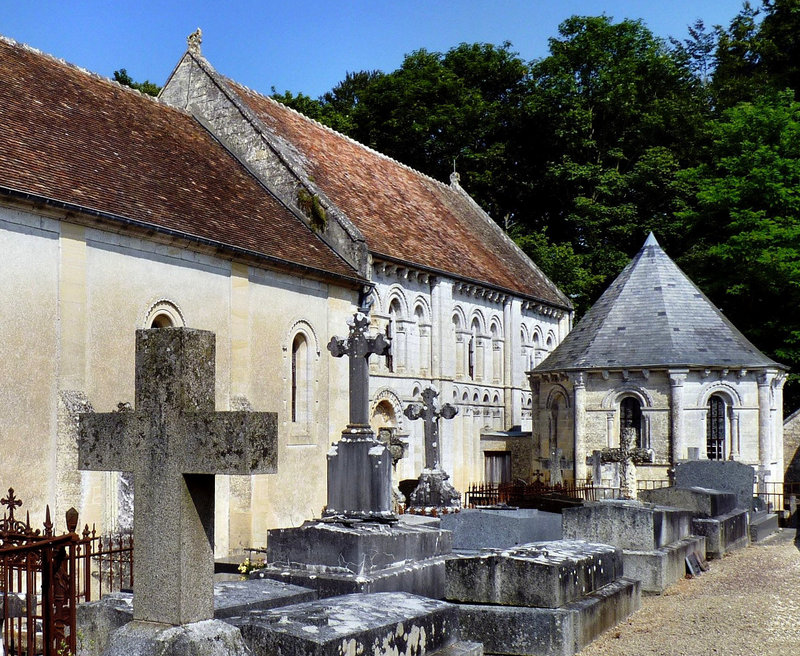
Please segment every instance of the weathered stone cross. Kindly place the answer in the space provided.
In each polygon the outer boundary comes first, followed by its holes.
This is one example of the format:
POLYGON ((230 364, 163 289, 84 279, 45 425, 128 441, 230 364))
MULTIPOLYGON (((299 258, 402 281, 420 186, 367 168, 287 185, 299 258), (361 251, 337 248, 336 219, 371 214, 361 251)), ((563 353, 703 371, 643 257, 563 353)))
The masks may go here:
POLYGON ((404 415, 412 420, 423 419, 424 423, 425 467, 431 470, 440 470, 441 454, 439 439, 439 418, 452 419, 459 410, 446 402, 438 411, 436 406, 437 391, 429 387, 422 391, 422 403, 413 403, 405 408, 404 415))
POLYGON ((367 315, 358 310, 349 322, 350 328, 348 338, 332 337, 327 346, 330 353, 335 357, 349 356, 349 426, 369 426, 369 374, 368 359, 370 355, 387 355, 390 351, 390 342, 381 334, 369 337, 368 330, 370 321, 367 315))
POLYGON ((275 413, 215 412, 215 336, 212 332, 181 328, 137 330, 136 338, 135 411, 80 415, 79 469, 132 471, 134 475, 134 587, 134 619, 176 625, 213 618, 213 576, 214 474, 272 473, 276 472, 277 418, 275 413))
POLYGON ((548 462, 550 477, 550 486, 563 485, 563 479, 561 465, 561 459, 563 454, 563 450, 553 445, 549 454, 549 464, 548 462))
POLYGON ((334 357, 349 356, 349 423, 340 440, 328 453, 328 501, 325 516, 329 518, 341 518, 362 520, 395 521, 395 517, 392 511, 391 454, 384 444, 377 440, 369 424, 369 376, 368 359, 370 355, 385 355, 389 353, 390 343, 383 335, 369 336, 368 331, 370 321, 363 306, 349 322, 350 328, 347 339, 332 337, 327 347, 334 357))
POLYGON ((460 508, 460 493, 448 482, 449 476, 441 469, 441 452, 439 436, 439 418, 452 419, 458 412, 457 408, 447 403, 437 410, 436 405, 437 391, 429 387, 422 391, 422 403, 413 403, 405 408, 404 415, 412 420, 424 419, 425 461, 425 468, 421 474, 416 488, 410 495, 410 506, 422 508, 460 508))
POLYGON ((653 462, 653 454, 651 450, 634 447, 636 436, 636 430, 631 427, 624 427, 621 431, 619 448, 607 448, 602 450, 602 462, 619 462, 620 474, 620 496, 624 499, 637 499, 637 484, 635 467, 634 463, 639 464, 647 462, 653 462))

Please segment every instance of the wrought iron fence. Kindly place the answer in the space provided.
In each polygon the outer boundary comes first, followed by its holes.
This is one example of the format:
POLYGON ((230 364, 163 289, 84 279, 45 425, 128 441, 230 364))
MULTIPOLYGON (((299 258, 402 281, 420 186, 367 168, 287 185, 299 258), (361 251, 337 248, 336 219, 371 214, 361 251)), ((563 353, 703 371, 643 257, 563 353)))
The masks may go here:
POLYGON ((133 536, 101 536, 86 526, 81 534, 76 533, 78 515, 74 508, 67 512, 67 533, 55 536, 48 506, 43 529, 33 529, 28 518, 23 522, 15 518, 15 509, 22 505, 9 488, 8 496, 0 501, 8 509, 0 523, 0 613, 2 640, 6 655, 55 656, 66 653, 74 654, 77 648, 76 615, 78 603, 99 598, 105 592, 133 587, 133 536))

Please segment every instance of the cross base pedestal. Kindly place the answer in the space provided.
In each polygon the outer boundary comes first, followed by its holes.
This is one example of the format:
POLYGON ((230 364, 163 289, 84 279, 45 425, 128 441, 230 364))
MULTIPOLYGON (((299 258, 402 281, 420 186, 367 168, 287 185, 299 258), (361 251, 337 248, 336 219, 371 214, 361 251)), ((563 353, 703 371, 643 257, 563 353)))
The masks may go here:
POLYGON ((191 656, 197 654, 205 656, 250 656, 252 653, 244 641, 240 629, 218 620, 205 620, 177 626, 151 622, 133 621, 123 626, 112 635, 110 643, 102 656, 191 656))
POLYGON ((454 511, 461 508, 461 495, 452 485, 449 481, 449 475, 441 470, 429 470, 425 469, 420 475, 417 486, 410 495, 410 508, 420 508, 424 509, 433 508, 440 510, 454 511))
POLYGON ((396 517, 392 511, 392 480, 391 475, 392 459, 389 449, 378 440, 369 425, 351 424, 343 431, 341 440, 330 448, 327 457, 327 467, 328 505, 322 517, 349 520, 378 521, 396 521, 396 517))

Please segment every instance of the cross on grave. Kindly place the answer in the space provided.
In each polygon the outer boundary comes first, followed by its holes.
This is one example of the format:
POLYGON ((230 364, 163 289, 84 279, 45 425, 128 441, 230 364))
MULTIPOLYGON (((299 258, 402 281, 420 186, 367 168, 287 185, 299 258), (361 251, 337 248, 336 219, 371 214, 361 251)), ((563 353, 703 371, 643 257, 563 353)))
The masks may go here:
POLYGON ((13 488, 9 488, 7 497, 0 499, 0 504, 7 506, 9 515, 8 516, 8 520, 12 522, 14 521, 15 508, 22 506, 22 501, 14 496, 15 494, 13 488))
POLYGON ((557 448, 554 444, 550 451, 549 458, 549 466, 550 480, 549 482, 551 486, 559 485, 563 484, 563 481, 561 465, 561 461, 563 454, 562 449, 557 448))
POLYGON ((425 467, 432 470, 440 470, 441 452, 439 441, 439 418, 452 419, 459 410, 446 402, 438 411, 436 405, 437 391, 429 387, 422 391, 422 403, 413 403, 405 408, 404 415, 412 420, 423 419, 424 423, 425 467))
POLYGON ((620 496, 624 499, 636 499, 637 491, 635 464, 648 463, 653 462, 653 454, 652 450, 635 447, 636 431, 633 427, 624 427, 621 431, 619 448, 606 448, 601 451, 603 463, 615 462, 619 463, 620 473, 620 496))
POLYGON ((349 356, 349 426, 369 426, 369 374, 368 359, 370 355, 388 355, 390 351, 390 342, 382 333, 371 337, 368 333, 370 321, 368 316, 359 310, 348 323, 350 327, 348 338, 332 337, 327 347, 333 357, 349 356))
POLYGON ((405 408, 404 415, 411 420, 424 419, 425 467, 419 478, 417 486, 410 494, 410 506, 417 508, 457 508, 461 506, 460 495, 448 481, 449 477, 441 468, 441 453, 439 435, 439 418, 452 419, 458 412, 457 408, 447 403, 437 409, 436 405, 437 391, 429 387, 422 391, 422 403, 413 403, 405 408))
POLYGON ((369 304, 362 303, 360 308, 348 322, 350 329, 347 338, 332 337, 327 347, 333 357, 349 357, 349 423, 340 440, 328 453, 328 501, 324 516, 330 520, 344 519, 378 521, 396 521, 392 509, 391 455, 386 445, 377 440, 369 424, 369 375, 368 358, 372 355, 387 355, 390 351, 390 343, 384 335, 369 336, 369 304))
POLYGON ((135 410, 102 414, 84 414, 80 416, 79 468, 85 470, 113 470, 134 472, 134 538, 136 549, 134 564, 134 619, 176 625, 213 618, 213 578, 214 474, 276 473, 277 413, 215 412, 215 336, 213 332, 182 328, 167 328, 136 331, 135 410))

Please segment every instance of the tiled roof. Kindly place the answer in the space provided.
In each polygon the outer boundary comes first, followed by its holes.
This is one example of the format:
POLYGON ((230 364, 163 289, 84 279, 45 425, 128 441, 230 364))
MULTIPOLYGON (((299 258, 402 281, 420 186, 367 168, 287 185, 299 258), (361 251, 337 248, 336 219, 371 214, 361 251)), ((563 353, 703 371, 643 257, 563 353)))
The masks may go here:
POLYGON ((275 266, 306 267, 314 274, 357 277, 354 271, 220 146, 191 116, 129 89, 34 50, 0 37, 0 187, 165 230, 264 256, 275 266))
POLYGON ((781 366, 765 356, 737 330, 662 250, 651 232, 642 248, 600 298, 552 353, 533 370, 539 372, 590 369, 642 368, 699 366, 733 368, 752 368, 781 366))
POLYGON ((489 285, 564 308, 571 308, 571 303, 545 275, 529 260, 460 187, 445 185, 328 128, 271 99, 227 79, 222 78, 239 99, 270 132, 297 150, 309 176, 364 235, 370 252, 375 256, 385 256, 489 285))

